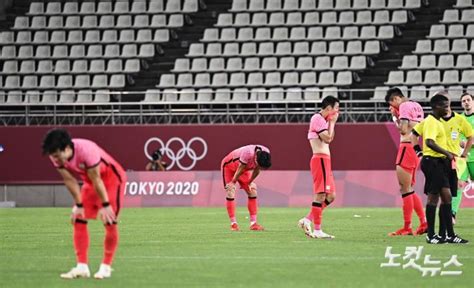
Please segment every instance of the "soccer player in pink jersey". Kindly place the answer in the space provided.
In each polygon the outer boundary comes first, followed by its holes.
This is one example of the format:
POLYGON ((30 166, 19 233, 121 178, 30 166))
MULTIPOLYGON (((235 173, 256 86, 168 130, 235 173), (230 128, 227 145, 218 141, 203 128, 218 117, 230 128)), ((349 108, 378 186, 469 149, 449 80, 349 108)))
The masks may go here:
POLYGON ((322 101, 322 108, 320 112, 313 115, 311 119, 307 136, 313 153, 310 163, 310 167, 313 180, 313 197, 312 208, 307 216, 299 220, 298 224, 304 231, 307 236, 314 238, 330 239, 335 237, 322 231, 321 225, 323 212, 324 208, 334 201, 336 196, 335 183, 332 171, 329 144, 333 141, 335 134, 335 127, 339 114, 339 100, 333 96, 327 96, 322 101), (312 220, 315 228, 312 232, 311 224, 312 220))
POLYGON ((424 113, 420 104, 416 102, 412 101, 405 97, 399 88, 392 88, 387 91, 385 99, 390 106, 390 110, 394 118, 394 121, 400 133, 400 142, 399 149, 396 161, 396 172, 400 188, 401 195, 403 202, 402 208, 403 212, 404 226, 396 231, 389 233, 389 236, 412 235, 420 235, 426 233, 427 229, 427 224, 422 202, 420 198, 415 192, 413 188, 415 181, 416 172, 419 162, 417 155, 421 155, 421 147, 415 147, 411 144, 410 135, 413 127, 424 119, 424 113), (412 230, 412 215, 414 209, 419 219, 420 225, 414 234, 412 230))
POLYGON ((248 194, 248 209, 250 216, 250 230, 259 231, 265 230, 262 226, 257 223, 257 214, 258 210, 257 195, 257 187, 254 181, 259 174, 261 170, 265 170, 271 167, 271 157, 270 150, 266 147, 262 145, 247 145, 236 149, 229 153, 221 162, 221 169, 223 177, 224 186, 226 191, 226 203, 228 215, 231 223, 231 231, 240 231, 235 214, 236 205, 235 203, 236 183, 239 183, 241 189, 242 189, 248 194))
POLYGON ((71 279, 90 276, 88 261, 89 237, 87 225, 89 219, 95 219, 99 215, 104 224, 105 229, 104 252, 103 259, 98 272, 93 275, 96 279, 111 278, 111 266, 118 243, 119 235, 117 225, 117 218, 121 207, 126 179, 126 173, 120 164, 94 142, 84 139, 71 138, 67 131, 63 129, 52 129, 46 135, 42 143, 43 154, 49 155, 50 159, 63 179, 66 186, 73 198, 75 203, 72 210, 71 219, 73 226, 73 241, 76 255, 77 265, 68 272, 60 275, 63 279, 71 279), (74 176, 79 176, 83 183, 82 188, 74 176))

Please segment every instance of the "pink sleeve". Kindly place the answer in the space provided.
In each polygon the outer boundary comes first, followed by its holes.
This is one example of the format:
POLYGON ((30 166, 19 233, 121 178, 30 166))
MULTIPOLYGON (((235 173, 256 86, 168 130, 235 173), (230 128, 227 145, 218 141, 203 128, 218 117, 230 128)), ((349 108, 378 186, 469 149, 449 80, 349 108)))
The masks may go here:
POLYGON ((399 117, 400 119, 404 119, 411 120, 410 105, 407 104, 409 103, 402 103, 399 107, 399 117))
POLYGON ((328 129, 328 124, 324 119, 322 116, 318 115, 317 116, 312 118, 310 126, 310 131, 318 134, 328 129))
POLYGON ((84 163, 84 164, 87 169, 90 168, 95 167, 101 161, 101 157, 99 149, 95 144, 90 143, 89 145, 86 145, 86 147, 81 147, 86 149, 81 149, 81 162, 84 163))
POLYGON ((419 105, 418 103, 409 101, 409 102, 402 103, 399 108, 400 110, 400 119, 404 119, 412 121, 421 121, 423 118, 423 111, 419 105))
POLYGON ((253 157, 252 156, 252 151, 248 149, 244 149, 241 153, 239 159, 239 161, 245 164, 247 164, 251 161, 253 157))

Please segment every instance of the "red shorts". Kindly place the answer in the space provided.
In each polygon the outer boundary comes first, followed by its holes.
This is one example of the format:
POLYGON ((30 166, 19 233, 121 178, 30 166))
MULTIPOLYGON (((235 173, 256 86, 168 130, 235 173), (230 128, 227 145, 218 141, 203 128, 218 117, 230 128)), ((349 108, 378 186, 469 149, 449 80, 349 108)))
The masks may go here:
POLYGON ((396 161, 396 165, 399 166, 412 175, 412 185, 414 185, 416 181, 415 180, 416 170, 418 166, 419 162, 419 160, 414 149, 412 144, 409 142, 401 142, 399 148, 396 161))
POLYGON ((310 162, 311 173, 313 178, 313 191, 315 194, 320 193, 335 193, 335 184, 331 166, 330 156, 326 154, 322 154, 318 153, 313 155, 310 162))
MULTIPOLYGON (((125 185, 126 181, 126 177, 125 173, 119 174, 112 169, 107 169, 106 172, 101 174, 101 177, 108 195, 110 205, 117 216, 118 216, 123 201, 125 185)), ((84 209, 85 219, 96 219, 99 210, 102 206, 102 202, 95 190, 92 183, 85 181, 81 189, 81 195, 83 203, 84 209)))
MULTIPOLYGON (((238 159, 234 160, 224 161, 227 159, 224 159, 221 164, 221 168, 223 179, 223 183, 225 188, 226 184, 231 182, 240 163, 238 159)), ((252 174, 250 170, 246 171, 244 171, 237 180, 241 188, 242 189, 248 192, 250 192, 250 188, 249 188, 251 176, 252 174)))

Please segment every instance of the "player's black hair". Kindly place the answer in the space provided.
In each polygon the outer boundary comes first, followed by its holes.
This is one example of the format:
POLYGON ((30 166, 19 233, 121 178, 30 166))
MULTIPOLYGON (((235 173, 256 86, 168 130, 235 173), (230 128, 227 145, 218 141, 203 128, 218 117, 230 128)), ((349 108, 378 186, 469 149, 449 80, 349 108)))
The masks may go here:
POLYGON ((266 169, 270 168, 272 164, 271 161, 271 154, 265 151, 259 150, 255 153, 257 153, 257 161, 258 165, 264 169, 266 169))
POLYGON ((59 150, 63 152, 67 146, 74 147, 73 143, 69 134, 65 129, 56 128, 49 131, 46 135, 43 140, 42 146, 42 150, 44 155, 48 154, 48 155, 53 153, 59 150))
POLYGON ((391 98, 397 96, 401 97, 405 97, 400 89, 396 87, 394 87, 387 90, 385 98, 385 100, 387 103, 393 99, 391 98))
POLYGON ((444 96, 446 95, 439 94, 435 94, 430 100, 430 105, 432 109, 435 109, 435 107, 441 105, 442 102, 449 101, 448 97, 444 96))
POLYGON ((329 106, 334 107, 336 103, 339 103, 339 99, 333 96, 329 95, 330 96, 326 96, 322 101, 322 109, 324 109, 329 106))

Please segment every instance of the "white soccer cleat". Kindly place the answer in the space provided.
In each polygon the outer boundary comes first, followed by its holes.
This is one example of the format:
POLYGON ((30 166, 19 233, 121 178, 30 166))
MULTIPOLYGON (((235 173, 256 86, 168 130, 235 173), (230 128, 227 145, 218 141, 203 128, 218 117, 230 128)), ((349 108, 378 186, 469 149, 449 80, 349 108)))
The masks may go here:
POLYGON ((332 235, 330 235, 326 233, 321 230, 315 230, 312 235, 313 235, 313 238, 324 239, 333 239, 336 238, 332 235))
POLYGON ((300 227, 304 232, 307 236, 311 237, 312 232, 311 221, 308 219, 304 217, 298 221, 298 227, 300 227))
POLYGON ((101 264, 99 269, 97 273, 94 274, 94 278, 97 279, 101 279, 110 278, 111 276, 112 270, 113 270, 110 265, 102 264, 101 264))
POLYGON ((68 279, 85 278, 89 278, 90 276, 90 271, 87 265, 78 265, 70 270, 69 272, 61 274, 60 277, 63 279, 68 279))

